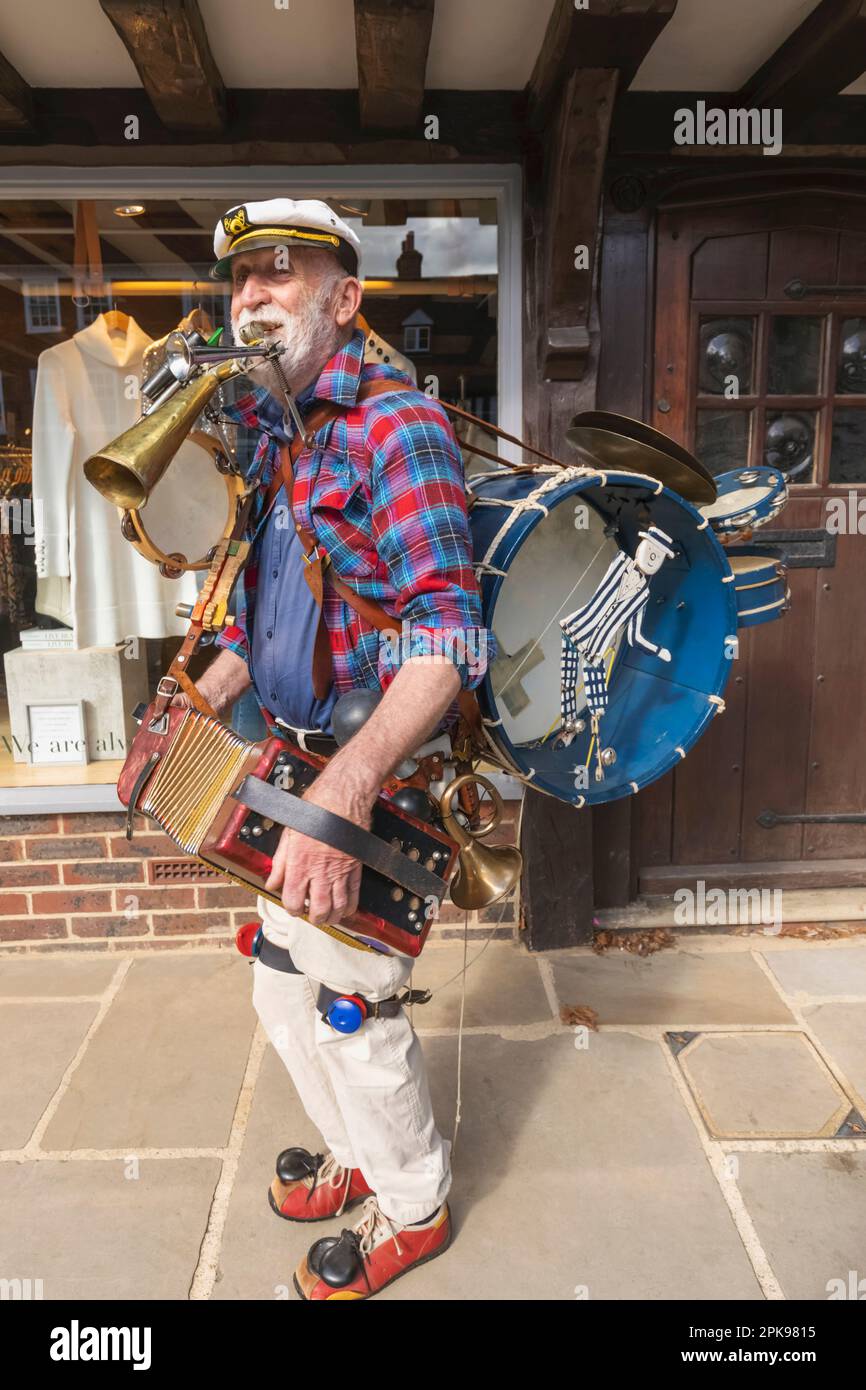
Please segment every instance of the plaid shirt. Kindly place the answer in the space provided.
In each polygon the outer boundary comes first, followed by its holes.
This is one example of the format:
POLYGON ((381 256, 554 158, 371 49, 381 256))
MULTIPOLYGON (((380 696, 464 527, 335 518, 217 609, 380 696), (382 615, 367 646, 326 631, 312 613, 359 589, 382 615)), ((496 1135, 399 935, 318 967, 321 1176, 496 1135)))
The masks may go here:
MULTIPOLYGON (((303 414, 313 401, 333 401, 347 409, 317 432, 313 448, 302 450, 295 464, 291 520, 311 531, 339 577, 358 593, 377 602, 402 623, 401 640, 389 641, 366 622, 325 581, 323 611, 331 643, 334 678, 338 694, 356 687, 386 688, 405 659, 439 650, 454 662, 465 690, 478 687, 495 655, 494 635, 483 626, 479 587, 473 568, 461 453, 443 408, 419 391, 376 396, 358 406, 356 401, 360 380, 386 379, 411 386, 409 378, 392 366, 364 364, 365 335, 361 329, 332 357, 313 386, 297 398, 303 414)), ((223 630, 216 643, 249 660, 248 634, 254 632, 259 546, 264 525, 264 494, 279 463, 279 441, 286 439, 282 407, 264 388, 255 390, 222 412, 248 427, 263 430, 246 478, 262 470, 251 521, 252 553, 243 574, 242 594, 235 594, 236 625, 223 630)), ((456 700, 439 726, 446 727, 456 716, 456 700)))

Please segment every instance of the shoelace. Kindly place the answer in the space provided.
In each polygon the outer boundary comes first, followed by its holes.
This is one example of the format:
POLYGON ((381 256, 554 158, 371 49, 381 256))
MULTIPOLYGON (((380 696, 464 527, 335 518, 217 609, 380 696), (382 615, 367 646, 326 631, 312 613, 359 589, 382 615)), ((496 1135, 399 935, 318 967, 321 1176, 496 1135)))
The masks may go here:
POLYGON ((358 1250, 365 1260, 369 1257, 380 1238, 393 1237, 398 1256, 403 1253, 394 1224, 379 1208, 375 1194, 366 1199, 363 1205, 363 1217, 352 1233, 356 1236, 358 1250))
POLYGON ((327 1181, 332 1188, 339 1189, 343 1185, 342 1199, 336 1215, 342 1215, 345 1206, 351 1181, 352 1169, 346 1169, 339 1165, 333 1155, 330 1152, 313 1175, 311 1194, 319 1184, 327 1181))

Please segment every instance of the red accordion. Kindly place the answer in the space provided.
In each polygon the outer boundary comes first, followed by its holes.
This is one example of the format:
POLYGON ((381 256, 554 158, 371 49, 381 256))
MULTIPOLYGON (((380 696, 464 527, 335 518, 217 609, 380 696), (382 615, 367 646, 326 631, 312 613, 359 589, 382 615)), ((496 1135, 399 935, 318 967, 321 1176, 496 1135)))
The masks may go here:
MULTIPOLYGON (((128 810, 129 835, 135 810, 152 818, 181 849, 237 881, 276 902, 280 901, 263 889, 283 827, 301 810, 310 815, 310 803, 295 804, 328 761, 275 736, 253 745, 216 720, 191 709, 171 708, 159 718, 151 704, 143 716, 118 782, 118 795, 128 810), (276 817, 289 811, 287 822, 276 817)), ((407 813, 380 794, 373 809, 370 833, 318 809, 314 813, 339 831, 338 847, 354 853, 363 863, 358 910, 335 927, 322 928, 340 937, 342 928, 411 957, 419 955, 443 897, 459 848, 442 830, 407 813)))

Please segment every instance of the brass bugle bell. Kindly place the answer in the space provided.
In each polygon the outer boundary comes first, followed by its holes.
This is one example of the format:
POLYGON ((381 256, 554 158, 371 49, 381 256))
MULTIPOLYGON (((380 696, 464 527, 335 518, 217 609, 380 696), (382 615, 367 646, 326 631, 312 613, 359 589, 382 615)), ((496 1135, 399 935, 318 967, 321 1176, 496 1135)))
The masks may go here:
POLYGON ((520 878, 523 861, 517 846, 488 846, 479 842, 479 836, 488 834, 499 824, 504 810, 502 798, 495 786, 484 776, 463 773, 448 784, 440 799, 440 812, 445 830, 459 845, 457 872, 451 880, 450 895, 455 905, 465 910, 475 910, 490 905, 505 896, 520 878), (462 787, 473 783, 483 787, 492 797, 495 812, 485 827, 474 833, 460 825, 452 809, 454 797, 462 787))
POLYGON ((144 505, 188 435, 194 422, 222 383, 244 370, 241 361, 229 359, 216 364, 193 378, 172 397, 143 417, 104 448, 87 459, 84 465, 85 477, 107 500, 124 509, 138 509, 144 505))

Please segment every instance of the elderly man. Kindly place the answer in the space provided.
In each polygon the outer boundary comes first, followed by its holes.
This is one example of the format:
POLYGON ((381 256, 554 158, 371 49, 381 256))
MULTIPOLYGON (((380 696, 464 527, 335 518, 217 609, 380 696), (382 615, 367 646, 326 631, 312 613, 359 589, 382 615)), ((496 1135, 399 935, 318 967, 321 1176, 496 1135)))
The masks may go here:
MULTIPOLYGON (((267 380, 233 408, 235 418, 263 431, 250 473, 259 475, 259 504, 237 626, 220 634, 220 653, 199 681, 199 690, 219 713, 227 710, 252 685, 270 727, 302 734, 308 748, 334 753, 305 798, 366 828, 381 785, 399 764, 455 718, 458 691, 478 685, 494 652, 482 619, 469 538, 461 456, 445 413, 390 364, 364 365, 365 333, 355 326, 362 298, 357 235, 323 202, 277 199, 231 208, 216 226, 214 277, 231 280, 232 331, 240 343, 245 326, 286 348, 279 361, 313 445, 295 439, 294 474, 287 470, 285 450, 295 431, 285 402, 267 380), (337 752, 330 721, 336 698, 358 686, 384 690, 381 703, 348 744, 337 752), (399 653, 339 592, 340 582, 411 626, 399 653), (304 565, 329 558, 318 594, 305 582, 304 565), (298 533, 314 535, 317 549, 306 557, 298 533), (275 489, 281 467, 293 492, 275 489), (473 666, 465 658, 470 647, 480 655, 473 666)), ((294 1275, 302 1299, 364 1299, 448 1247, 449 1144, 436 1129, 419 1040, 394 995, 409 979, 412 961, 377 950, 336 925, 356 908, 362 866, 337 850, 287 828, 282 835, 267 886, 283 906, 258 898, 265 942, 254 967, 254 1006, 324 1142, 324 1155, 294 1147, 281 1152, 268 1198, 275 1213, 291 1221, 324 1221, 363 1201, 360 1224, 314 1243, 294 1275), (355 1034, 334 1031, 316 1004, 321 985, 380 1005, 355 1034)))

